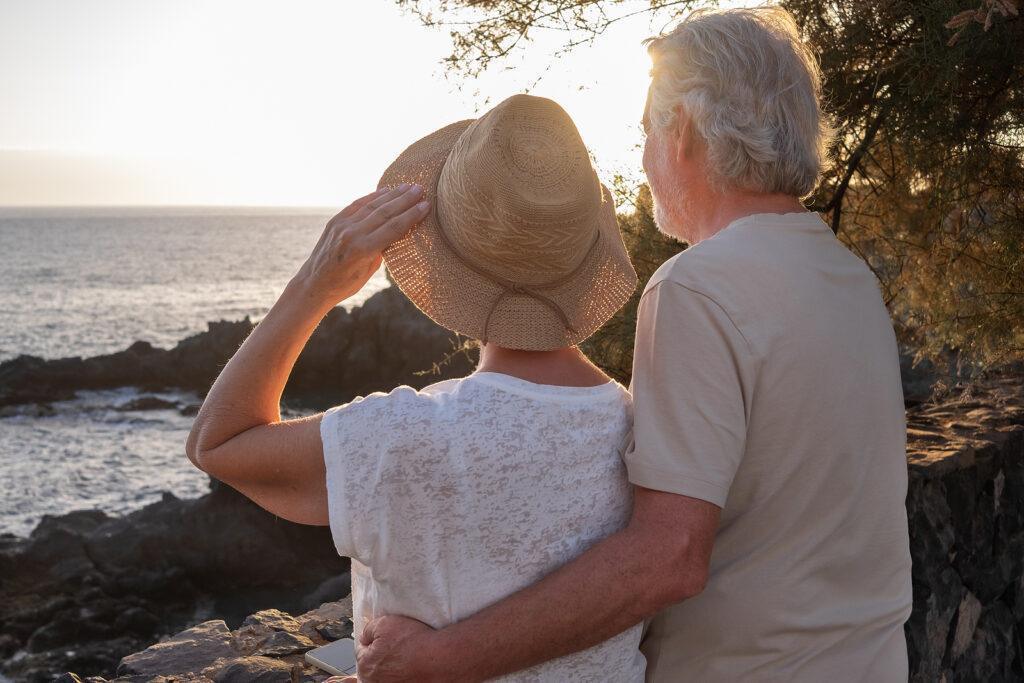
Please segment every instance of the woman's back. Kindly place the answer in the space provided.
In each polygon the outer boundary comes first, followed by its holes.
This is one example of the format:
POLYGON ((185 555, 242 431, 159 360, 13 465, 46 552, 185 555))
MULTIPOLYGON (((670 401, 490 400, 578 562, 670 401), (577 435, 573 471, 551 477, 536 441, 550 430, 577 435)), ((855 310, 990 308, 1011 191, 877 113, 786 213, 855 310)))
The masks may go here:
MULTIPOLYGON (((419 391, 403 386, 387 394, 378 392, 326 411, 322 424, 331 531, 340 554, 352 557, 353 610, 356 638, 368 619, 385 614, 403 614, 437 627, 457 621, 536 581, 627 524, 631 509, 631 492, 619 451, 631 425, 631 401, 626 389, 614 382, 588 388, 537 384, 498 372, 477 372, 463 379, 442 381, 419 391)), ((518 673, 515 680, 643 680, 644 660, 639 651, 640 624, 594 647, 518 673)))

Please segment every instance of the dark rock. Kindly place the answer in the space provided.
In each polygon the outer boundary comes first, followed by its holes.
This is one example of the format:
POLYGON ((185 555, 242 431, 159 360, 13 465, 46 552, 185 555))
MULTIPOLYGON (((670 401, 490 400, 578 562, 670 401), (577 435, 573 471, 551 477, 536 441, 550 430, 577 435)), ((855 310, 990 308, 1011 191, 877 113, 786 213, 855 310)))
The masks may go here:
POLYGON ((117 668, 117 675, 145 675, 152 676, 178 674, 198 671, 213 664, 223 658, 234 659, 239 654, 232 645, 232 639, 230 631, 223 620, 213 620, 204 622, 186 630, 164 641, 156 643, 145 650, 123 658, 117 668))
POLYGON ((302 634, 283 631, 274 631, 259 647, 255 654, 267 656, 276 657, 305 652, 317 646, 314 642, 302 634))
POLYGON ((8 661, 3 672, 15 681, 54 681, 55 672, 76 673, 84 683, 103 683, 104 678, 82 675, 83 670, 113 671, 119 659, 118 651, 122 652, 136 650, 145 645, 138 641, 127 639, 118 639, 110 641, 97 641, 84 643, 54 651, 35 653, 20 652, 18 657, 8 661))
POLYGON ((13 636, 9 634, 0 634, 0 657, 5 659, 10 656, 21 647, 21 642, 13 636))
POLYGON ((72 644, 79 640, 86 640, 92 635, 89 629, 90 624, 76 619, 71 612, 63 612, 52 621, 36 630, 28 640, 27 647, 30 652, 38 652, 55 648, 68 644, 72 644))
POLYGON ((353 633, 353 625, 350 619, 344 619, 346 620, 332 621, 316 626, 316 630, 324 639, 332 642, 339 639, 351 637, 353 633))
POLYGON ((51 416, 56 414, 56 409, 49 403, 32 403, 25 405, 9 405, 0 407, 0 418, 20 416, 38 418, 51 416))
POLYGON ((140 607, 130 607, 117 617, 113 625, 113 631, 121 633, 132 633, 144 636, 149 636, 156 632, 161 624, 160 619, 150 611, 140 607))
POLYGON ((243 621, 242 626, 248 626, 259 625, 275 631, 297 632, 300 625, 295 618, 276 609, 270 609, 261 611, 249 616, 243 621))
MULTIPOLYGON (((148 639, 195 623, 199 614, 217 615, 236 624, 259 607, 301 610, 348 594, 347 559, 336 556, 328 528, 294 524, 271 515, 226 484, 211 479, 210 494, 186 502, 171 495, 121 518, 88 509, 44 517, 28 539, 0 534, 0 629, 4 648, 27 648, 13 675, 50 681, 55 670, 90 675, 112 671, 112 663, 145 647, 148 639)), ((284 396, 282 412, 319 409, 374 391, 406 383, 416 387, 471 371, 473 359, 459 353, 433 374, 416 374, 431 369, 454 348, 453 334, 434 324, 395 288, 388 288, 351 311, 337 307, 324 318, 300 356, 284 396)), ((204 393, 256 324, 247 317, 240 321, 209 322, 207 331, 184 339, 168 351, 140 341, 119 352, 88 358, 74 357, 51 360, 25 355, 0 364, 0 410, 22 414, 27 403, 40 415, 52 412, 48 402, 72 398, 77 390, 135 386, 150 392, 172 387, 204 393)), ((247 627, 242 655, 251 655, 272 631, 293 633, 295 643, 326 642, 320 630, 333 635, 346 631, 340 615, 309 611, 319 617, 297 625, 287 613, 264 610, 247 627)), ((150 395, 119 406, 122 410, 179 409, 182 414, 196 414, 197 404, 181 407, 150 395)), ((126 673, 127 678, 150 675, 126 673)))
POLYGON ((213 678, 214 683, 292 683, 292 666, 279 660, 267 657, 253 656, 237 660, 220 670, 213 678))
POLYGON ((41 520, 30 534, 30 538, 38 540, 44 538, 49 534, 55 531, 65 531, 75 534, 85 533, 91 531, 101 524, 109 520, 109 516, 101 510, 89 509, 82 509, 73 511, 57 516, 44 513, 41 520))
POLYGON ((2 622, 4 626, 4 632, 24 640, 42 624, 49 622, 57 613, 73 606, 74 602, 69 596, 59 595, 51 597, 37 596, 33 595, 6 606, 7 611, 2 622))
POLYGON ((323 603, 336 601, 348 595, 351 590, 351 578, 348 572, 329 577, 322 582, 315 590, 303 598, 302 603, 302 609, 306 610, 310 610, 323 603))
POLYGON ((142 396, 129 400, 115 408, 119 411, 136 411, 166 409, 177 409, 177 404, 173 402, 153 396, 142 396))
POLYGON ((18 573, 48 578, 55 582, 62 582, 75 578, 80 578, 93 569, 93 563, 83 545, 82 538, 111 518, 100 510, 77 510, 58 516, 45 514, 30 535, 28 545, 17 549, 17 564, 13 569, 18 573))
MULTIPOLYGON (((432 322, 393 286, 371 296, 363 305, 349 311, 339 306, 328 313, 313 334, 297 362, 283 398, 312 395, 320 405, 350 400, 356 395, 405 383, 417 386, 469 372, 473 361, 460 355, 437 374, 415 375, 419 371, 428 371, 453 348, 453 334, 432 322)), ((0 363, 0 407, 73 398, 77 390, 134 386, 150 391, 176 387, 204 393, 256 324, 246 316, 244 320, 208 322, 206 331, 183 339, 171 350, 155 348, 147 342, 137 341, 123 351, 86 358, 74 357, 48 360, 26 354, 0 363)), ((125 406, 125 410, 177 407, 173 404, 157 405, 158 399, 142 398, 137 407, 125 406)))

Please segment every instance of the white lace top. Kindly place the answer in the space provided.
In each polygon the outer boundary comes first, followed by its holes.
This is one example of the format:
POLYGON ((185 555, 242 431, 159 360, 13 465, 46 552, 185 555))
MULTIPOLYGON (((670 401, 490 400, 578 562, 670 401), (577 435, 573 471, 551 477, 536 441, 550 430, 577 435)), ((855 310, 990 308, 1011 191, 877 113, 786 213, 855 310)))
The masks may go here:
MULTIPOLYGON (((330 527, 339 554, 351 557, 354 638, 376 614, 408 615, 438 628, 466 617, 541 578, 627 523, 633 501, 620 452, 632 421, 630 395, 616 381, 593 387, 569 387, 538 384, 500 373, 477 372, 464 378, 442 381, 418 391, 403 385, 388 393, 376 392, 325 411, 321 425, 325 461, 330 527)), ((500 680, 531 681, 643 681, 646 661, 639 650, 641 623, 596 646, 516 673, 500 680)))

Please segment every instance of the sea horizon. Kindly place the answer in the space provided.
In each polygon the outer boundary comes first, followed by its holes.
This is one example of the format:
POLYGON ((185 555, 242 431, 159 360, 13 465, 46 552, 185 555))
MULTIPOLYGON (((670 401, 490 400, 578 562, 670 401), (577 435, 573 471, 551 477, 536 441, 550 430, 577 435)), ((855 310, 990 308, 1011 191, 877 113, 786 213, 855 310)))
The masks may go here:
POLYGON ((232 214, 249 211, 253 211, 272 214, 324 214, 332 216, 343 209, 344 205, 338 206, 259 204, 2 204, 0 208, 0 217, 8 217, 19 212, 39 213, 53 211, 73 214, 77 212, 145 212, 149 211, 170 212, 179 211, 183 213, 206 215, 211 211, 222 211, 232 214))

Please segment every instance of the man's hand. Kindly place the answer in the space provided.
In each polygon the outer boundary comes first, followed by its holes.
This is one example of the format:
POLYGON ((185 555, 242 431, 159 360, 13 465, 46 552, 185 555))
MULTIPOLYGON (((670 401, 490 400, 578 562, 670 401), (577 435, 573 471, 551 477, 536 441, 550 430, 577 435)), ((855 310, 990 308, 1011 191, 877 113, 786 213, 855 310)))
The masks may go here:
POLYGON ((440 655, 445 654, 440 633, 424 623, 407 617, 385 615, 369 622, 362 631, 356 652, 359 680, 369 683, 385 683, 395 681, 451 681, 460 680, 450 668, 443 665, 440 655))
POLYGON ((358 199, 329 220, 314 250, 292 279, 302 283, 308 297, 320 302, 325 302, 328 309, 359 291, 380 266, 384 249, 403 236, 428 213, 429 203, 422 199, 423 191, 419 185, 403 184, 391 189, 384 188, 358 199))

